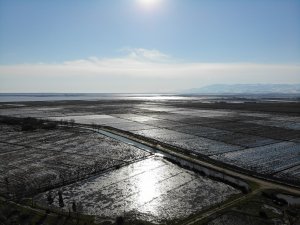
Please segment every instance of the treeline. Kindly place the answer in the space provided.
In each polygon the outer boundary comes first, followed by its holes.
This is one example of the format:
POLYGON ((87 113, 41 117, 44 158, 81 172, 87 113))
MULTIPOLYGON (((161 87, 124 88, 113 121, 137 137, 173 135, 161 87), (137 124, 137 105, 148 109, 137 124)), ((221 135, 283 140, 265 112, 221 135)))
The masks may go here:
POLYGON ((74 119, 69 120, 53 121, 46 119, 41 119, 30 117, 23 117, 25 118, 20 117, 2 116, 0 116, 0 124, 12 125, 16 125, 21 126, 21 130, 24 131, 33 131, 39 129, 46 129, 50 130, 52 129, 56 129, 58 125, 61 125, 73 127, 75 123, 74 119))
POLYGON ((43 119, 39 119, 30 117, 23 118, 6 116, 1 116, 0 119, 0 123, 8 125, 17 125, 21 126, 21 130, 24 131, 30 131, 40 129, 55 129, 57 126, 57 122, 43 119))

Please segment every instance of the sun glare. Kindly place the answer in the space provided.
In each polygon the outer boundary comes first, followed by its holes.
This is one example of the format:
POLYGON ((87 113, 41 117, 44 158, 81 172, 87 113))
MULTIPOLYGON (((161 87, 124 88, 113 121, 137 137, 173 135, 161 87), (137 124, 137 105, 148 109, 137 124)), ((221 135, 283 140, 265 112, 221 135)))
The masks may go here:
POLYGON ((138 1, 140 4, 141 5, 146 8, 152 8, 158 5, 161 1, 162 0, 138 0, 138 1))

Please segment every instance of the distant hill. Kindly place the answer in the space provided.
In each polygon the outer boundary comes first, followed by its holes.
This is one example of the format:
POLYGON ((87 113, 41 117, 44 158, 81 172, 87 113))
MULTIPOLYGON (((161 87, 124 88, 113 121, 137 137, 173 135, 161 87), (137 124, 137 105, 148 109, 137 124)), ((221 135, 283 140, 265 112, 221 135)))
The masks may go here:
POLYGON ((299 94, 300 92, 300 84, 234 84, 230 85, 226 84, 216 84, 212 85, 206 86, 199 88, 195 88, 183 91, 183 93, 188 94, 273 94, 277 93, 288 94, 299 94))

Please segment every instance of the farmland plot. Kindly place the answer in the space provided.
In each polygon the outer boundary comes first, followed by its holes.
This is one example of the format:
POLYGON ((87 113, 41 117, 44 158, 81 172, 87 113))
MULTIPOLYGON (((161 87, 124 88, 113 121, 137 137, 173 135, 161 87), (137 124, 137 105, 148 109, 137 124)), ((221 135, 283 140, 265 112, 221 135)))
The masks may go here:
POLYGON ((191 134, 197 136, 218 140, 220 136, 226 136, 231 134, 231 132, 213 128, 208 127, 204 126, 196 125, 188 125, 186 126, 174 127, 173 130, 184 133, 191 134))
POLYGON ((228 152, 235 151, 243 149, 243 148, 238 146, 232 145, 217 141, 211 140, 206 138, 196 137, 198 138, 183 140, 167 142, 170 144, 187 150, 192 152, 196 154, 205 155, 211 155, 223 153, 228 152))
POLYGON ((20 150, 24 148, 23 146, 17 146, 15 145, 13 150, 11 150, 11 145, 9 144, 0 142, 0 156, 4 153, 6 153, 12 151, 16 151, 20 150))
POLYGON ((299 181, 300 179, 300 165, 297 165, 297 166, 284 170, 276 174, 275 173, 275 177, 276 177, 289 180, 294 181, 299 181))
POLYGON ((196 116, 192 117, 188 116, 185 118, 183 118, 177 121, 179 122, 187 124, 192 124, 190 125, 199 124, 199 125, 203 124, 206 125, 204 124, 215 123, 222 122, 224 121, 219 119, 207 117, 200 117, 196 116))
POLYGON ((195 136, 178 132, 166 129, 162 129, 158 128, 159 129, 154 129, 144 130, 134 131, 133 133, 137 134, 150 138, 164 142, 173 141, 183 139, 191 139, 195 138, 195 136))
POLYGON ((217 137, 216 136, 214 137, 215 139, 229 144, 236 145, 247 148, 262 146, 270 144, 280 142, 277 140, 251 135, 250 135, 239 133, 238 133, 231 132, 226 135, 217 137))
POLYGON ((173 129, 173 127, 182 126, 186 125, 186 124, 178 122, 179 121, 174 121, 159 119, 156 120, 148 121, 141 122, 144 124, 149 125, 160 128, 164 128, 173 129))
POLYGON ((100 115, 83 115, 73 116, 55 117, 51 117, 48 119, 57 120, 55 121, 66 120, 71 120, 73 119, 76 123, 83 124, 103 124, 101 125, 108 124, 119 123, 124 122, 128 122, 128 120, 123 119, 114 117, 109 115, 102 114, 100 115))
MULTIPOLYGON (((18 131, 19 127, 14 125, 15 132, 11 132, 10 126, 2 126, 3 135, 0 144, 1 148, 0 155, 0 180, 9 183, 9 188, 11 192, 16 192, 24 190, 29 191, 50 185, 56 185, 62 182, 66 182, 84 177, 95 172, 99 172, 140 159, 143 159, 151 154, 129 145, 114 140, 108 137, 98 134, 96 135, 92 132, 86 131, 80 132, 76 129, 39 130, 34 132, 26 132, 18 131)), ((0 191, 3 193, 8 188, 2 186, 0 191)))
POLYGON ((157 106, 159 105, 155 106, 148 107, 150 106, 146 105, 143 107, 139 107, 139 109, 143 110, 147 110, 157 112, 167 112, 178 111, 176 110, 179 108, 175 107, 157 106))
POLYGON ((127 121, 129 122, 118 123, 110 124, 106 124, 108 125, 115 128, 122 130, 129 131, 134 131, 141 130, 152 129, 156 128, 156 127, 140 123, 132 121, 131 122, 127 121))
POLYGON ((223 142, 231 145, 235 145, 246 148, 247 147, 254 147, 275 143, 280 141, 276 140, 252 135, 250 135, 223 130, 208 127, 196 125, 193 125, 189 126, 175 127, 172 129, 183 133, 191 134, 196 136, 203 137, 217 141, 223 142))
POLYGON ((184 115, 173 113, 169 113, 167 114, 161 114, 153 115, 154 118, 166 120, 175 121, 175 122, 186 119, 191 118, 195 118, 193 117, 184 115))
POLYGON ((159 115, 155 115, 152 117, 162 120, 172 121, 181 124, 207 124, 211 123, 224 122, 224 120, 213 117, 203 117, 198 115, 190 114, 186 115, 182 114, 180 114, 177 112, 171 112, 173 113, 159 115))
MULTIPOLYGON (((150 126, 139 123, 133 120, 125 119, 108 115, 82 115, 78 116, 54 117, 49 119, 60 121, 61 120, 69 120, 74 119, 75 122, 81 124, 86 124, 90 125, 94 124, 101 125, 105 125, 115 127, 119 129, 131 131, 132 130, 147 129, 156 128, 151 126, 150 126)), ((116 115, 120 115, 118 114, 113 114, 116 115)))
POLYGON ((191 109, 187 110, 184 108, 183 108, 180 110, 172 112, 173 113, 187 115, 195 115, 201 117, 213 118, 216 117, 226 117, 230 116, 235 113, 234 112, 226 110, 222 110, 200 109, 191 109))
MULTIPOLYGON (((65 205, 62 209, 67 211, 74 201, 81 206, 82 212, 104 218, 114 218, 125 213, 134 214, 139 219, 158 222, 186 217, 225 200, 233 194, 239 193, 239 191, 228 185, 198 175, 193 172, 183 169, 167 161, 157 157, 153 157, 129 165, 83 182, 78 182, 52 191, 52 195, 57 195, 58 189, 62 191, 65 205)), ((47 192, 36 196, 35 201, 39 204, 50 207, 47 203, 47 192)), ((56 196, 54 203, 51 207, 58 208, 58 199, 56 196)))
POLYGON ((300 144, 292 142, 282 142, 278 143, 260 147, 247 149, 239 151, 233 152, 212 156, 212 158, 231 164, 239 166, 247 169, 256 171, 263 174, 271 174, 279 172, 289 168, 300 164, 300 144))
POLYGON ((241 122, 225 122, 223 123, 217 123, 207 124, 206 126, 212 127, 212 128, 224 130, 246 134, 259 136, 272 139, 283 140, 289 140, 300 137, 300 135, 299 131, 295 130, 278 127, 265 126, 265 125, 251 123, 241 122))
POLYGON ((146 116, 135 114, 113 114, 113 116, 129 120, 129 121, 142 122, 153 121, 158 120, 158 118, 150 117, 151 116, 146 116))
POLYGON ((296 130, 300 131, 300 122, 290 121, 275 120, 271 119, 273 120, 248 120, 243 122, 248 123, 250 123, 262 125, 267 126, 283 128, 288 129, 296 130))

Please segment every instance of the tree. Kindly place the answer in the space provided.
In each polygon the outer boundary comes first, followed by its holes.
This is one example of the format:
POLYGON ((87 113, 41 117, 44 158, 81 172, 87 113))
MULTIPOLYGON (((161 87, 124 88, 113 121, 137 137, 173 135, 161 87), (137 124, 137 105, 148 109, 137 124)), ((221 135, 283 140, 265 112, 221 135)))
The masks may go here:
POLYGON ((52 205, 53 201, 54 203, 54 198, 52 196, 51 192, 48 192, 47 196, 47 200, 49 205, 52 205))
POLYGON ((77 210, 76 206, 76 202, 74 201, 73 200, 72 207, 73 212, 76 212, 77 210))
POLYGON ((58 191, 59 201, 59 205, 61 208, 64 207, 64 203, 62 195, 62 191, 58 191))
POLYGON ((74 127, 75 123, 75 120, 74 119, 70 119, 69 122, 70 126, 73 127, 74 127))
POLYGON ((261 210, 259 213, 259 216, 264 219, 267 219, 268 217, 266 213, 266 212, 261 210))
POLYGON ((119 225, 123 225, 125 222, 124 218, 121 216, 120 216, 116 218, 116 224, 119 225))
POLYGON ((4 178, 7 190, 8 195, 9 193, 9 181, 8 177, 6 177, 4 178))

